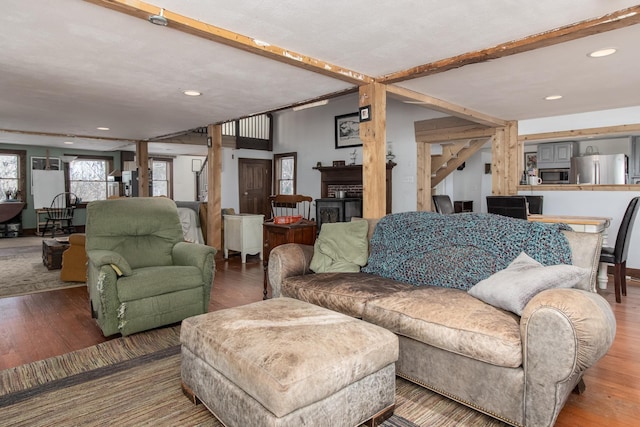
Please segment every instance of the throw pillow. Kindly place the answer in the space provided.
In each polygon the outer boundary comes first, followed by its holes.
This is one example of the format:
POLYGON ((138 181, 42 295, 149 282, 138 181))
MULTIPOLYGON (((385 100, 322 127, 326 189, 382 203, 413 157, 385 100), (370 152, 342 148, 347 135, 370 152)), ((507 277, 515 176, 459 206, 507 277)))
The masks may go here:
POLYGON ((368 257, 368 243, 367 239, 368 221, 355 221, 353 222, 329 223, 324 223, 314 245, 314 252, 309 269, 317 273, 326 272, 356 272, 360 271, 360 267, 366 264, 368 257))
POLYGON ((504 269, 481 281, 468 290, 469 294, 493 306, 521 315, 526 304, 538 293, 544 290, 554 288, 571 288, 587 277, 590 273, 587 269, 571 265, 561 264, 546 267, 523 252, 504 269))

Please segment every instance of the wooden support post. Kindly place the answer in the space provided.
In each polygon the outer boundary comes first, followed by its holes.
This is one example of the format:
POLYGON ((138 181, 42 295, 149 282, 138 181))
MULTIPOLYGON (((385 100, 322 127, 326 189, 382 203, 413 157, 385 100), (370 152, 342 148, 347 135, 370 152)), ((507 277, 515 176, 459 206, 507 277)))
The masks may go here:
POLYGON ((504 136, 504 127, 496 128, 495 134, 492 140, 492 195, 507 195, 505 185, 505 178, 506 174, 504 152, 505 139, 504 136))
POLYGON ((510 121, 505 128, 505 140, 507 149, 507 153, 505 153, 508 159, 507 180, 507 190, 509 195, 513 195, 517 194, 517 187, 523 170, 524 156, 523 144, 518 141, 518 121, 510 121))
POLYGON ((152 195, 149 192, 149 166, 148 143, 145 141, 140 141, 136 143, 136 164, 138 172, 138 195, 141 197, 148 197, 152 195))
POLYGON ((209 125, 208 128, 207 144, 208 148, 207 177, 207 244, 215 248, 220 252, 222 249, 221 233, 222 227, 221 204, 221 186, 222 164, 222 125, 209 125))
POLYGON ((517 187, 521 172, 523 159, 523 150, 517 136, 518 129, 517 122, 511 121, 504 127, 496 128, 496 132, 492 144, 492 195, 513 195, 517 194, 517 187))
POLYGON ((386 213, 386 159, 385 155, 386 143, 386 89, 384 85, 377 83, 373 83, 359 87, 359 107, 368 107, 368 116, 371 120, 360 123, 360 137, 363 143, 363 217, 368 218, 382 218, 386 213))
POLYGON ((417 183, 416 187, 417 191, 417 205, 416 209, 419 211, 431 211, 431 204, 432 200, 431 195, 431 176, 432 172, 431 167, 431 146, 429 143, 421 142, 417 142, 417 183))

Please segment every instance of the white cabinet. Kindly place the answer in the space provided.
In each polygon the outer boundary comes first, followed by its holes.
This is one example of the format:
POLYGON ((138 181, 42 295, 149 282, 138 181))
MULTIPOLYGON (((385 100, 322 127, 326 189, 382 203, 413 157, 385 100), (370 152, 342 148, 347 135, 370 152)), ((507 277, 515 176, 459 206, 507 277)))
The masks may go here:
POLYGON ((263 234, 262 227, 264 220, 264 215, 246 214, 240 214, 236 215, 224 215, 224 258, 228 258, 228 250, 238 251, 241 253, 242 263, 246 263, 246 254, 259 254, 262 261, 263 255, 263 234))
POLYGON ((537 153, 537 165, 539 169, 562 168, 569 168, 571 163, 571 157, 578 154, 578 146, 576 142, 570 141, 568 142, 544 143, 538 144, 537 153))

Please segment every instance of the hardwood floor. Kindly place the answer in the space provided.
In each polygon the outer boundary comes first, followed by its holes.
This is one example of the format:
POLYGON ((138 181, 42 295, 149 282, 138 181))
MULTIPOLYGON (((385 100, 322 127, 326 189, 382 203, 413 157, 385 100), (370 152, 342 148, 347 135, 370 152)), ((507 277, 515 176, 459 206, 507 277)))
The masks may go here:
MULTIPOLYGON (((615 342, 609 352, 593 367, 587 371, 584 378, 587 386, 586 392, 581 395, 571 395, 559 417, 556 426, 565 427, 605 426, 637 426, 640 419, 640 282, 631 280, 628 284, 628 294, 620 305, 616 303, 613 293, 608 290, 600 293, 611 303, 617 322, 617 332, 615 342)), ((82 287, 0 299, 0 370, 84 348, 106 340, 90 316, 86 288, 82 287)), ((263 263, 256 256, 249 256, 246 264, 242 264, 239 256, 232 256, 230 260, 216 259, 216 273, 209 310, 217 310, 262 300, 263 263)), ((611 276, 609 290, 613 287, 611 276)))

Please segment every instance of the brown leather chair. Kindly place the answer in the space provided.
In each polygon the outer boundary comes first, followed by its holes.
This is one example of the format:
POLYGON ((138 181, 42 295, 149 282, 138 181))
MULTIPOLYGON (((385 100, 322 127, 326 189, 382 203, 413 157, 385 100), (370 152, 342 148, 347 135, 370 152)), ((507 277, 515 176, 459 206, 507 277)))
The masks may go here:
POLYGON ((62 267, 60 275, 60 279, 63 281, 80 282, 86 282, 87 270, 87 259, 85 249, 85 234, 78 233, 69 235, 69 248, 62 253, 62 267))

